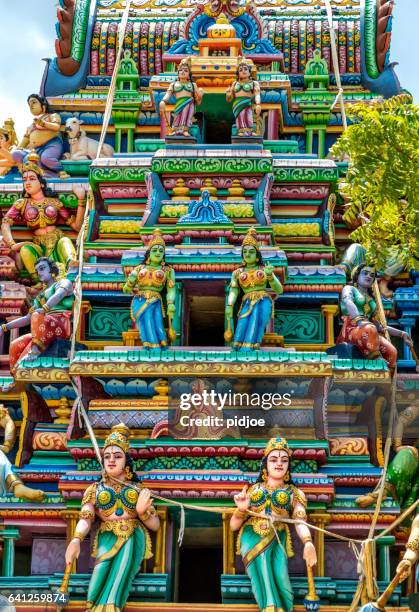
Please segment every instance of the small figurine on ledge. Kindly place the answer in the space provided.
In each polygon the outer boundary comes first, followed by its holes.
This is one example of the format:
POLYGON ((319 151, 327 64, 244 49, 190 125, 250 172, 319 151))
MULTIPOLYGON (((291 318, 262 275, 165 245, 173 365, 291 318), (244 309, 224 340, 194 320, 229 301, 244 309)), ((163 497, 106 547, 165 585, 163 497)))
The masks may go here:
MULTIPOLYGON (((376 278, 375 270, 366 264, 360 264, 353 270, 352 277, 353 284, 345 286, 342 291, 341 300, 341 310, 343 317, 343 326, 335 344, 340 344, 345 342, 356 346, 365 358, 370 359, 381 357, 387 362, 390 370, 394 370, 397 362, 397 349, 382 335, 384 330, 381 324, 377 319, 377 305, 372 293, 372 287, 376 278)), ((411 338, 406 332, 387 326, 388 333, 392 336, 400 337, 410 346, 414 346, 411 338)))
POLYGON ((56 193, 52 192, 47 186, 42 169, 38 165, 39 157, 33 152, 28 158, 28 162, 22 166, 23 194, 8 211, 2 219, 1 230, 5 244, 15 253, 20 255, 16 258, 18 267, 22 265, 36 282, 35 264, 40 257, 49 257, 67 267, 69 263, 76 260, 76 252, 70 237, 65 237, 57 225, 66 224, 78 233, 82 225, 86 203, 84 186, 79 185, 74 187, 73 192, 78 200, 78 207, 75 217, 63 206, 56 193), (16 223, 25 225, 33 231, 33 242, 24 242, 16 243, 9 228, 16 223))
POLYGON ((264 266, 257 238, 256 228, 250 228, 242 244, 243 266, 237 269, 232 274, 225 315, 227 320, 228 329, 224 336, 227 342, 231 342, 231 322, 233 315, 234 306, 242 289, 244 293, 239 312, 232 347, 238 350, 254 350, 259 348, 266 328, 272 316, 273 301, 271 296, 266 290, 268 284, 277 294, 283 293, 283 287, 274 273, 274 268, 270 265, 264 266))
POLYGON ((260 86, 256 78, 256 69, 253 63, 249 63, 243 57, 239 57, 236 72, 236 79, 226 91, 226 98, 228 102, 232 102, 232 108, 236 123, 238 136, 253 136, 260 135, 260 129, 254 130, 255 115, 258 122, 261 114, 261 103, 260 86), (253 111, 253 103, 254 105, 254 114, 253 111))
POLYGON ((4 429, 4 443, 0 447, 0 495, 3 496, 10 493, 16 497, 23 499, 30 502, 42 502, 45 496, 43 490, 38 490, 25 486, 20 478, 14 474, 12 465, 6 455, 13 448, 16 438, 16 426, 13 420, 10 416, 7 408, 2 404, 0 404, 0 427, 4 429))
POLYGON ((7 332, 30 325, 31 332, 11 341, 9 353, 11 375, 13 375, 22 360, 30 361, 35 359, 56 339, 69 339, 71 335, 71 316, 74 300, 73 285, 67 278, 59 278, 59 269, 56 263, 50 259, 42 257, 38 260, 35 266, 39 279, 44 285, 44 289, 37 295, 27 315, 13 320, 0 326, 0 337, 7 332))
POLYGON ((1 129, 0 127, 0 176, 5 176, 11 170, 15 163, 12 157, 13 152, 16 148, 17 142, 18 144, 16 133, 14 127, 14 121, 11 119, 7 119, 1 129))
POLYGON ((86 608, 92 612, 122 611, 128 598, 132 583, 139 570, 142 561, 152 557, 150 534, 148 530, 159 531, 160 521, 152 502, 150 491, 142 487, 134 470, 132 458, 129 454, 129 430, 123 423, 113 427, 104 444, 104 474, 100 481, 89 486, 84 493, 79 519, 72 539, 66 550, 66 563, 68 568, 79 556, 81 543, 89 533, 96 517, 101 521, 93 547, 93 555, 96 559, 88 590, 86 608), (129 486, 132 482, 136 487, 129 486), (141 492, 136 491, 141 487, 141 492))
MULTIPOLYGON (((281 523, 281 517, 307 520, 306 510, 307 502, 303 492, 292 484, 290 470, 290 458, 292 453, 285 438, 272 438, 266 446, 256 483, 235 495, 234 500, 237 507, 232 516, 230 523, 232 531, 239 531, 237 542, 237 552, 241 554, 260 611, 275 610, 289 612, 293 611, 293 593, 288 572, 287 557, 293 556, 290 529, 286 523, 281 523), (248 515, 249 511, 266 515, 269 517, 248 515)), ((310 531, 306 525, 298 524, 295 529, 304 546, 303 556, 309 570, 318 562, 310 531)))
POLYGON ((31 94, 27 100, 30 111, 34 117, 32 124, 28 128, 24 137, 19 146, 12 154, 12 159, 16 165, 26 162, 30 153, 35 150, 39 157, 41 166, 45 173, 49 176, 54 176, 63 169, 60 160, 63 154, 63 142, 60 134, 61 120, 59 113, 51 113, 48 102, 44 97, 37 94, 31 94))
POLYGON ((144 263, 136 267, 130 274, 123 288, 124 293, 135 293, 131 306, 131 315, 137 326, 142 344, 145 348, 167 348, 167 338, 164 326, 164 311, 162 293, 166 289, 167 314, 169 325, 169 338, 172 342, 177 336, 172 328, 172 320, 175 314, 175 300, 176 296, 175 275, 173 268, 165 264, 165 243, 160 231, 156 229, 153 233, 153 237, 144 256, 144 263))
POLYGON ((181 60, 178 69, 177 78, 169 87, 160 103, 159 109, 169 127, 170 121, 166 117, 166 104, 170 102, 171 97, 175 95, 175 106, 173 112, 174 117, 171 128, 171 134, 187 136, 190 136, 190 128, 192 124, 196 108, 201 103, 204 93, 193 81, 191 70, 190 58, 181 60))

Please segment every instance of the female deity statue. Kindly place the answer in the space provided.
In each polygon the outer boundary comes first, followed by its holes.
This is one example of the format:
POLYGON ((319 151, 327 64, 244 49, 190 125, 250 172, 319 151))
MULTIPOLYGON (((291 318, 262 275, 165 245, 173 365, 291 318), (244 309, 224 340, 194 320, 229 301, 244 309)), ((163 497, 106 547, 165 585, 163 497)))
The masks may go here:
POLYGON ((259 118, 261 113, 261 106, 260 85, 256 79, 255 68, 254 66, 252 75, 252 68, 243 57, 239 57, 236 73, 236 79, 226 91, 226 98, 228 102, 232 102, 233 111, 239 136, 251 136, 256 134, 253 129, 254 121, 254 116, 252 108, 254 103, 256 117, 259 118))
POLYGON ((34 153, 22 168, 22 176, 24 189, 22 198, 18 199, 5 215, 2 220, 1 230, 5 244, 15 253, 19 253, 18 266, 23 265, 30 274, 33 280, 36 280, 35 266, 37 261, 40 257, 49 257, 67 267, 70 262, 76 260, 76 252, 70 238, 65 237, 57 225, 67 224, 78 233, 83 223, 85 204, 85 189, 81 185, 73 187, 73 192, 78 199, 78 205, 77 212, 75 217, 65 208, 58 198, 58 196, 47 187, 43 172, 37 164, 38 157, 34 153), (15 242, 12 236, 11 227, 14 223, 23 224, 33 231, 33 242, 15 242))
POLYGON ((36 359, 55 339, 69 339, 71 334, 71 316, 74 299, 73 284, 65 278, 59 278, 59 268, 55 262, 47 258, 40 258, 35 265, 38 276, 44 287, 36 297, 27 315, 23 316, 1 325, 0 332, 0 338, 4 333, 14 329, 20 328, 30 325, 30 333, 17 338, 11 342, 9 351, 10 369, 13 376, 20 362, 24 359, 30 361, 36 359))
POLYGON ((175 299, 176 295, 175 280, 175 274, 173 268, 165 264, 165 243, 160 231, 156 229, 145 253, 143 263, 135 268, 130 274, 123 288, 124 293, 135 293, 131 306, 131 316, 138 329, 143 346, 149 348, 167 348, 167 338, 164 326, 164 311, 162 293, 166 289, 167 314, 169 323, 169 337, 172 341, 174 332, 171 326, 171 322, 175 314, 175 299))
MULTIPOLYGON (((242 244, 243 265, 234 271, 231 278, 230 289, 227 301, 226 316, 230 330, 234 307, 241 289, 244 294, 239 312, 232 346, 238 350, 254 350, 260 347, 266 327, 272 316, 273 301, 270 295, 266 290, 268 284, 277 294, 283 293, 283 287, 275 275, 271 265, 264 266, 256 236, 256 228, 250 228, 242 244)), ((225 339, 229 340, 227 331, 225 339)))
POLYGON ((15 164, 20 164, 26 162, 31 151, 35 150, 39 157, 41 166, 49 176, 53 176, 62 169, 60 161, 59 161, 63 154, 63 142, 60 134, 61 120, 59 113, 51 113, 48 102, 44 97, 37 94, 31 94, 27 100, 30 111, 34 117, 33 123, 29 126, 18 148, 12 154, 11 158, 15 164))
POLYGON ((139 570, 142 560, 151 558, 151 539, 148 530, 157 531, 160 525, 160 521, 152 502, 150 491, 144 488, 138 493, 139 481, 133 469, 133 461, 129 454, 129 430, 123 423, 113 427, 104 444, 104 475, 99 482, 92 484, 87 488, 83 497, 80 515, 73 538, 67 548, 66 555, 66 564, 70 565, 80 554, 80 544, 88 534, 96 517, 101 521, 93 547, 93 555, 96 559, 87 594, 87 611, 96 612, 121 612, 128 598, 132 583, 139 570), (136 488, 132 487, 130 483, 137 483, 136 488))
POLYGON ((5 176, 11 169, 14 165, 13 159, 11 159, 13 151, 16 149, 17 142, 17 138, 14 126, 14 121, 11 119, 7 119, 1 129, 0 127, 0 176, 5 176), (1 156, 4 150, 5 157, 1 156))
MULTIPOLYGON (((353 270, 352 276, 353 284, 345 286, 342 291, 341 300, 341 310, 343 317, 343 326, 335 344, 347 342, 356 346, 365 358, 370 359, 381 357, 385 359, 391 371, 395 368, 397 361, 397 349, 382 334, 384 330, 377 318, 377 306, 372 293, 372 287, 376 277, 375 270, 366 264, 361 264, 353 270)), ((406 332, 387 326, 388 333, 392 336, 401 337, 409 346, 413 346, 413 341, 406 332)))
MULTIPOLYGON (((291 612, 293 608, 293 594, 288 572, 287 558, 293 555, 290 531, 286 523, 281 522, 281 517, 306 520, 306 499, 304 493, 292 484, 290 472, 290 458, 292 453, 285 438, 271 438, 265 449, 257 481, 250 488, 244 487, 241 493, 235 495, 234 500, 237 507, 232 516, 230 524, 232 531, 239 531, 237 543, 237 552, 242 556, 246 571, 250 578, 253 592, 259 608, 262 612, 274 611, 291 612), (248 515, 250 511, 262 516, 248 515)), ((314 566, 317 562, 316 552, 309 529, 306 525, 296 524, 296 531, 304 546, 303 557, 309 567, 314 566)))
POLYGON ((169 87, 159 105, 160 112, 166 117, 165 113, 166 109, 166 104, 170 102, 171 97, 175 95, 175 105, 173 113, 174 116, 171 128, 173 134, 180 135, 189 136, 192 123, 196 107, 201 103, 204 93, 194 82, 192 76, 190 63, 190 59, 183 59, 180 63, 178 69, 177 78, 169 87))

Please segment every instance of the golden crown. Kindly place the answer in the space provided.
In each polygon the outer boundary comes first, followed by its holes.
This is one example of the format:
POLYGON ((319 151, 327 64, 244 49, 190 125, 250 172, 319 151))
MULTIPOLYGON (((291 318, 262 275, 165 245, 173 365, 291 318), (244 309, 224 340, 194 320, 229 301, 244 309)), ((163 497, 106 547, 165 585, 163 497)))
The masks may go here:
POLYGON ((5 120, 2 128, 0 128, 0 133, 5 135, 8 136, 8 137, 10 144, 14 146, 18 144, 18 141, 14 126, 14 121, 10 118, 5 120))
POLYGON ((44 171, 42 169, 39 164, 39 156, 34 149, 27 157, 27 161, 19 166, 19 170, 21 174, 28 171, 32 171, 42 176, 44 175, 44 171))
POLYGON ((160 229, 155 229, 153 232, 153 238, 149 241, 147 245, 148 249, 151 249, 153 246, 158 245, 165 247, 165 242, 162 236, 160 229))
POLYGON ((130 430, 125 424, 121 423, 120 424, 113 426, 110 433, 105 440, 104 447, 104 451, 108 447, 112 446, 116 446, 120 448, 125 453, 127 453, 130 447, 128 439, 130 435, 130 430))
POLYGON ((243 239, 242 246, 252 246, 259 250, 260 246, 257 240, 257 232, 255 228, 251 226, 247 232, 245 238, 243 239))
POLYGON ((266 458, 272 451, 277 450, 282 450, 286 452, 290 457, 292 454, 292 452, 288 445, 288 443, 286 439, 282 437, 275 438, 271 438, 267 444, 263 453, 266 458))
POLYGON ((180 62, 178 68, 179 71, 180 67, 187 66, 190 71, 191 67, 191 58, 189 57, 185 58, 183 58, 180 62))

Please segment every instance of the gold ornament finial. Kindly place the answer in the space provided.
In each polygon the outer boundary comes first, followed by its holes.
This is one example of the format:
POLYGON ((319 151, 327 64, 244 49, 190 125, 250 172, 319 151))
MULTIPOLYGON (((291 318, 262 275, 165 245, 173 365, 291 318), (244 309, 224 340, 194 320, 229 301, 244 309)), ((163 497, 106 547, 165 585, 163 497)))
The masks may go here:
POLYGON ((39 163, 40 158, 36 151, 32 150, 27 157, 27 161, 19 166, 19 170, 21 174, 28 171, 32 171, 39 175, 43 176, 44 172, 40 166, 39 163))
POLYGON ((247 246, 252 246, 258 250, 260 249, 260 246, 257 239, 257 232, 255 227, 251 227, 247 232, 245 238, 244 238, 242 243, 242 247, 247 246))
POLYGON ((105 440, 104 447, 104 451, 111 446, 116 446, 120 448, 124 453, 128 452, 130 447, 128 439, 130 436, 130 431, 128 427, 122 423, 113 426, 110 433, 105 440))
POLYGON ((156 245, 160 245, 164 247, 166 246, 165 243, 164 239, 161 233, 161 230, 157 228, 153 232, 153 237, 147 245, 148 249, 150 249, 154 246, 156 245))
POLYGON ((277 450, 282 450, 287 453, 289 457, 293 454, 290 448, 286 439, 282 437, 278 437, 274 438, 271 438, 267 444, 263 453, 266 458, 272 451, 277 450))

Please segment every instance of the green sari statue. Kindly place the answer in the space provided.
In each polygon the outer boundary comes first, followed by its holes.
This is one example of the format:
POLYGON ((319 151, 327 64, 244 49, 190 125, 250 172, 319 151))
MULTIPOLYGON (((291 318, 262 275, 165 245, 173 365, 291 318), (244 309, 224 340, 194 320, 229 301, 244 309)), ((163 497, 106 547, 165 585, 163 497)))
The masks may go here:
MULTIPOLYGON (((237 543, 237 552, 242 556, 246 571, 251 581, 253 593, 260 610, 264 612, 291 612, 293 608, 293 593, 288 572, 288 557, 293 556, 290 531, 286 523, 281 522, 281 517, 306 520, 306 501, 304 493, 292 484, 290 478, 289 465, 291 453, 285 438, 272 438, 266 446, 257 482, 249 488, 245 487, 234 499, 237 507, 232 516, 230 526, 233 531, 239 531, 237 543), (272 525, 273 521, 279 540, 272 525)), ((304 558, 309 567, 316 565, 317 559, 309 528, 305 525, 301 524, 296 526, 297 533, 304 545, 304 558)))
MULTIPOLYGON (((384 488, 384 496, 391 496, 400 506, 402 510, 406 509, 412 505, 419 497, 419 441, 416 441, 416 446, 402 446, 402 437, 406 426, 414 422, 419 416, 419 399, 399 414, 394 433, 394 447, 396 454, 388 466, 384 488)), ((356 499, 356 503, 361 507, 367 507, 375 503, 378 497, 379 489, 379 485, 375 490, 370 493, 361 496, 356 499)))
POLYGON ((150 491, 143 489, 140 493, 129 484, 138 480, 133 470, 132 460, 128 453, 129 447, 128 439, 129 431, 125 425, 120 424, 113 427, 104 444, 104 461, 105 475, 99 482, 89 486, 84 494, 80 516, 73 538, 66 551, 66 564, 71 564, 80 554, 80 543, 87 535, 96 516, 101 520, 93 548, 93 555, 96 559, 88 590, 86 609, 95 612, 121 612, 129 596, 132 583, 140 568, 142 560, 152 557, 150 536, 148 530, 157 531, 160 525, 159 519, 153 506, 150 491))

